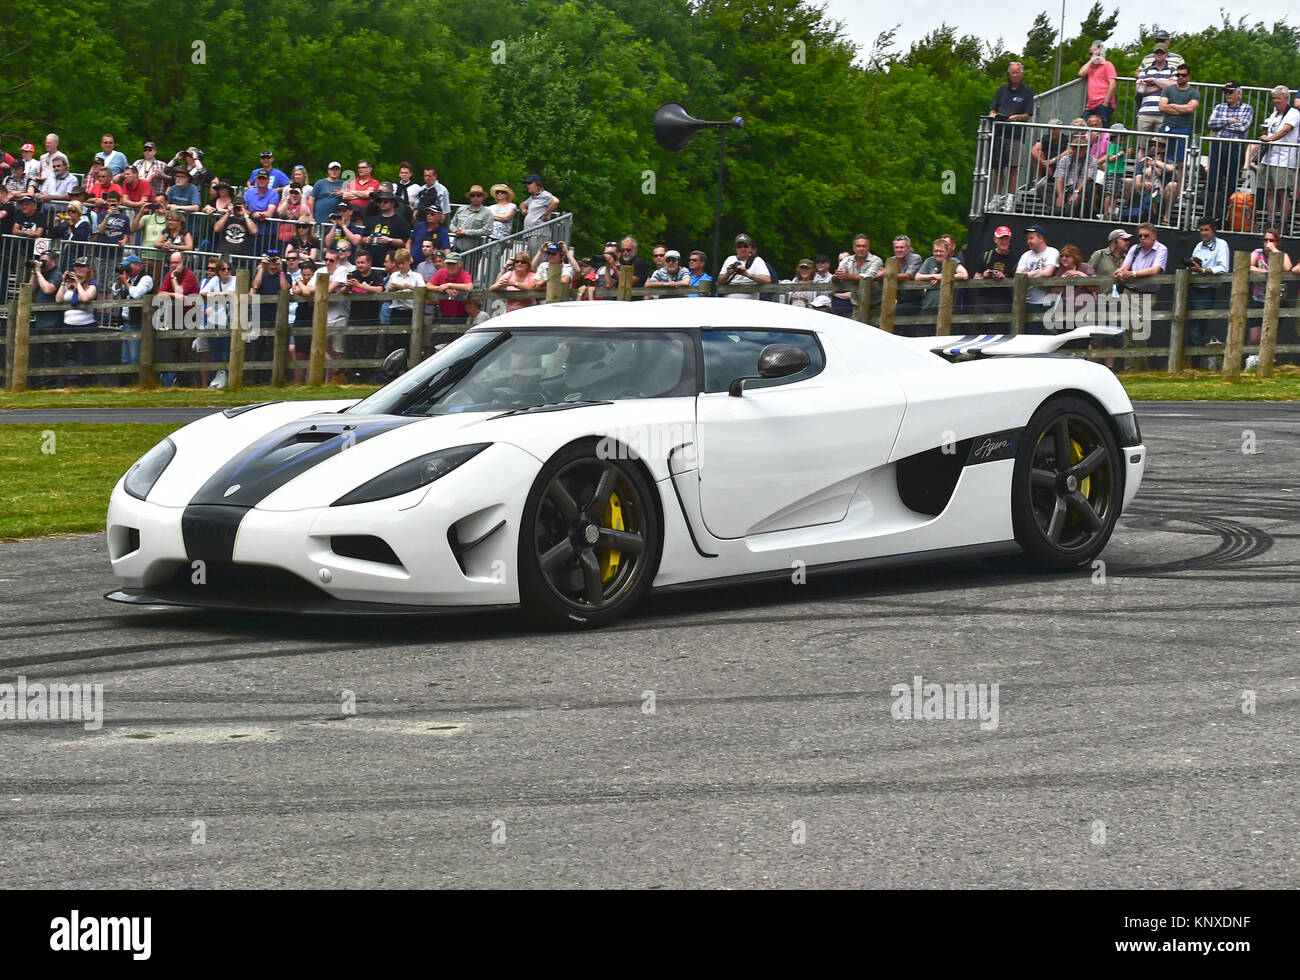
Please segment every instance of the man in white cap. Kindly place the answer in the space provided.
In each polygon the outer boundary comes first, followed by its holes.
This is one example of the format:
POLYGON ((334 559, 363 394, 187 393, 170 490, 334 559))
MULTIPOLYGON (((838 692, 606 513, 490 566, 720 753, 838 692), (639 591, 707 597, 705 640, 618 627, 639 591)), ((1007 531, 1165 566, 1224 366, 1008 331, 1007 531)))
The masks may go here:
POLYGON ((680 251, 673 249, 667 249, 664 254, 664 265, 656 270, 651 276, 645 286, 657 288, 689 287, 691 283, 691 277, 689 271, 682 265, 680 251))
POLYGON ((311 188, 304 205, 311 208, 315 223, 326 224, 331 221, 331 215, 340 211, 342 200, 341 193, 344 187, 344 182, 341 178, 341 163, 336 160, 329 163, 327 169, 328 176, 317 181, 311 188))
POLYGON ((1109 277, 1113 279, 1115 273, 1124 263, 1132 236, 1122 228, 1115 228, 1109 233, 1106 247, 1099 248, 1093 252, 1088 262, 1099 277, 1109 277))

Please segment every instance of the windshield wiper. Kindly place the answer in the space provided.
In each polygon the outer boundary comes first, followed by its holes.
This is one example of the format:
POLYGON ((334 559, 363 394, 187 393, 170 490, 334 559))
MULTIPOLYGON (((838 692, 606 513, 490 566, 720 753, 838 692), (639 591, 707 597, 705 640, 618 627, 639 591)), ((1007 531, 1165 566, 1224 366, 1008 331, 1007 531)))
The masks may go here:
POLYGON ((610 400, 576 400, 535 406, 528 406, 512 409, 490 417, 488 421, 518 414, 556 411, 585 406, 614 404, 610 400))

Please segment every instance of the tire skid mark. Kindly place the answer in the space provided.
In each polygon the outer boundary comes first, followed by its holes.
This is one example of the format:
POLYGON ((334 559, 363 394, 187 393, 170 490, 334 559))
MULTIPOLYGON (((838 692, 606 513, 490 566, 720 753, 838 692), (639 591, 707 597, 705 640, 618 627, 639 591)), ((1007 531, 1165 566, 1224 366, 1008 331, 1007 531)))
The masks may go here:
MULTIPOLYGON (((995 794, 1001 797, 1014 792, 1091 790, 1105 793, 1140 788, 1187 788, 1194 785, 1220 786, 1229 783, 1257 786, 1262 777, 1293 779, 1300 777, 1300 765, 1292 763, 1258 763, 1226 768, 1170 768, 1088 772, 1075 769, 1053 772, 970 776, 939 772, 932 778, 879 778, 818 782, 796 781, 739 781, 732 783, 675 783, 621 788, 600 784, 566 790, 488 786, 464 787, 463 792, 402 795, 237 802, 227 797, 202 806, 206 818, 283 816, 294 817, 340 813, 383 813, 414 809, 444 811, 457 808, 504 808, 597 806, 714 800, 763 800, 788 797, 803 800, 828 797, 880 797, 936 794, 949 800, 954 793, 995 794)), ((189 819, 196 809, 192 799, 147 807, 101 806, 93 811, 94 820, 189 819)), ((85 821, 87 812, 40 813, 40 821, 85 821)), ((0 823, 34 819, 32 814, 0 812, 0 823)))

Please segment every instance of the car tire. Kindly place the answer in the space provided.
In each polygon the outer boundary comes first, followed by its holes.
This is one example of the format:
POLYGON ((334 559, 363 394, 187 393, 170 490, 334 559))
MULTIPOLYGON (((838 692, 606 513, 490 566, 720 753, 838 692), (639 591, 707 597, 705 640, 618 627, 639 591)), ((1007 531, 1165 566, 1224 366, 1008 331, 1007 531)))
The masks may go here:
POLYGON ((542 467, 526 499, 520 533, 518 559, 521 604, 527 617, 544 626, 576 629, 595 628, 609 624, 631 610, 649 588, 657 571, 662 549, 662 528, 652 486, 637 463, 599 451, 609 443, 588 438, 562 449, 542 467))
POLYGON ((1057 571, 1088 565, 1103 549, 1111 535, 1124 501, 1124 462, 1107 418, 1089 401, 1076 396, 1058 396, 1041 405, 1022 432, 1013 471, 1011 501, 1014 536, 1029 562, 1038 568, 1057 571), (1067 446, 1064 459, 1059 459, 1058 444, 1067 446))

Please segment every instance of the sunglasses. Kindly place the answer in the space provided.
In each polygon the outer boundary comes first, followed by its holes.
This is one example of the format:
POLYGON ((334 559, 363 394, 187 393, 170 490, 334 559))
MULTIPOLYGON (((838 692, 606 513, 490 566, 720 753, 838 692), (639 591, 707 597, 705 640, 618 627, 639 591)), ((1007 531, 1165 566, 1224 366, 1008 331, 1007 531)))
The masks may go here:
POLYGON ((517 265, 522 264, 527 265, 531 265, 530 260, 518 259, 513 262, 517 265))
MULTIPOLYGON (((475 192, 477 193, 471 193, 468 197, 475 198, 481 198, 485 196, 485 194, 475 192)), ((497 192, 500 193, 502 192, 497 192)))
POLYGON ((207 272, 214 272, 218 271, 218 267, 214 265, 207 266, 207 272))
POLYGON ((653 255, 654 258, 663 258, 665 257, 665 253, 654 252, 653 255))

